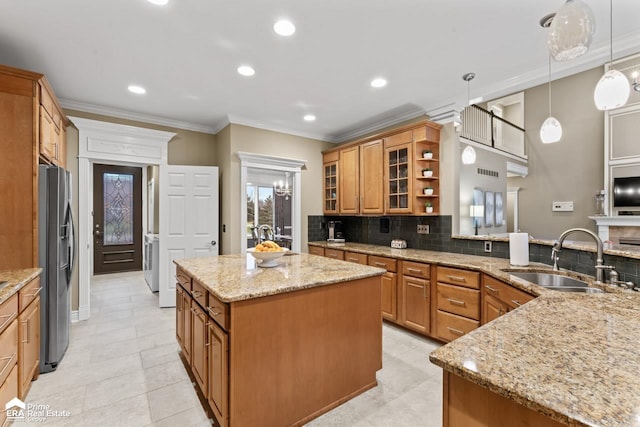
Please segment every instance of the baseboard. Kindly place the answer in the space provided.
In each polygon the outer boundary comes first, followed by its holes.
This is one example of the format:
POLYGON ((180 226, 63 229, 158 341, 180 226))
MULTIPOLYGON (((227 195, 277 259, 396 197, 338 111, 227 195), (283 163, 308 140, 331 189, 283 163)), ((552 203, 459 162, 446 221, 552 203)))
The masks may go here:
POLYGON ((76 310, 71 312, 71 322, 74 323, 79 321, 79 311, 76 310))
POLYGON ((72 311, 72 322, 79 321, 88 320, 90 316, 90 311, 88 306, 82 306, 76 311, 72 311))

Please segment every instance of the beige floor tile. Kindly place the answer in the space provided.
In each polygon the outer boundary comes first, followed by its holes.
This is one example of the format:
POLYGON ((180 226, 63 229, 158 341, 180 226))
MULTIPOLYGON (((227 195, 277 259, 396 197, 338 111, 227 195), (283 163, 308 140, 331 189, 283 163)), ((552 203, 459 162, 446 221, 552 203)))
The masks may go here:
POLYGON ((184 381, 190 381, 189 377, 181 361, 179 360, 174 360, 163 364, 154 366, 144 370, 144 375, 147 391, 151 391, 184 381))
POLYGON ((178 343, 174 341, 168 344, 163 345, 143 350, 140 352, 142 365, 144 369, 145 369, 171 361, 179 361, 179 351, 180 349, 178 343))
POLYGON ((174 427, 178 426, 183 427, 207 427, 211 425, 210 421, 207 417, 205 412, 201 406, 197 406, 188 410, 187 410, 153 423, 153 427, 174 427))
POLYGON ((154 422, 174 415, 200 405, 195 391, 190 381, 182 381, 182 382, 152 391, 147 394, 149 402, 149 406, 151 411, 151 417, 154 422))
POLYGON ((144 426, 150 423, 151 419, 148 402, 146 393, 125 399, 111 405, 105 406, 82 414, 76 425, 76 426, 99 427, 111 427, 115 426, 122 427, 137 427, 144 426))
POLYGON ((116 403, 129 398, 146 393, 145 375, 140 371, 134 372, 111 378, 98 382, 87 385, 83 407, 84 412, 116 403))

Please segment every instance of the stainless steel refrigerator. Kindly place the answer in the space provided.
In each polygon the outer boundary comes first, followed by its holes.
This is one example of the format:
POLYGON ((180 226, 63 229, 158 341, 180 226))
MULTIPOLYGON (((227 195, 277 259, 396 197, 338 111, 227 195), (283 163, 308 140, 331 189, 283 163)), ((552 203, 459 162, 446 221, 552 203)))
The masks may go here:
POLYGON ((41 276, 41 323, 40 372, 45 373, 56 369, 68 346, 69 342, 71 311, 71 295, 70 282, 75 256, 75 234, 71 207, 72 197, 71 174, 62 168, 40 164, 38 185, 39 199, 38 207, 39 237, 39 265, 43 270, 41 276))

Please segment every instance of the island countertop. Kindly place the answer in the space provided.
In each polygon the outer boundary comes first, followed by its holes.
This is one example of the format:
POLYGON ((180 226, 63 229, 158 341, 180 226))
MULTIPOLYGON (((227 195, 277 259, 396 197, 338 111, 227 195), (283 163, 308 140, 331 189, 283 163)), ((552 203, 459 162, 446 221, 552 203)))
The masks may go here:
POLYGON ((41 274, 42 268, 24 268, 26 269, 5 270, 0 272, 0 281, 6 281, 8 282, 0 291, 0 304, 19 291, 22 287, 41 274))
POLYGON ((254 258, 249 254, 243 255, 239 254, 174 260, 175 264, 187 271, 197 280, 205 286, 220 300, 227 303, 273 295, 309 288, 370 277, 385 274, 385 269, 330 259, 318 256, 301 253, 284 256, 278 260, 278 267, 260 268, 254 258))

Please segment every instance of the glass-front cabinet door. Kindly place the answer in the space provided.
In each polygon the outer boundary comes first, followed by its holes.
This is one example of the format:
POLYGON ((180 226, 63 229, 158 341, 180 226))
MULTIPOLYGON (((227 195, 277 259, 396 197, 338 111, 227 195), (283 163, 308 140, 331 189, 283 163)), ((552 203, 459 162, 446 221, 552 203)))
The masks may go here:
POLYGON ((385 195, 385 209, 387 213, 410 213, 412 212, 413 160, 411 143, 407 143, 391 147, 385 148, 385 166, 386 172, 385 195))
POLYGON ((324 165, 324 214, 331 213, 335 214, 338 213, 337 196, 337 184, 338 180, 337 173, 337 162, 332 162, 324 165))

